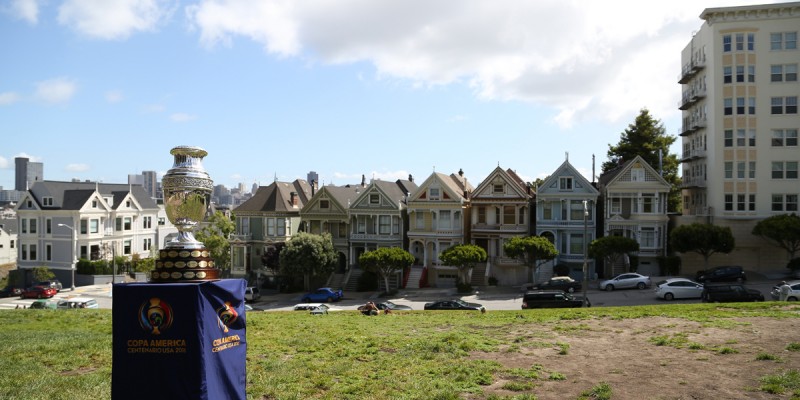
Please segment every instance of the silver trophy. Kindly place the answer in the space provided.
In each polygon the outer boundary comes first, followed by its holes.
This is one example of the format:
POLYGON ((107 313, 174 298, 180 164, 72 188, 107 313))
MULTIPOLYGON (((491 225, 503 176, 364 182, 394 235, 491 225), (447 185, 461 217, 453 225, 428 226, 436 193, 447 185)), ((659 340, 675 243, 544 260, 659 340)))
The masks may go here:
POLYGON ((202 148, 190 146, 177 146, 169 152, 175 157, 173 166, 162 179, 162 187, 167 216, 170 221, 178 230, 178 237, 167 243, 165 249, 160 250, 156 267, 151 276, 152 282, 184 282, 213 280, 218 278, 219 271, 214 267, 214 263, 203 243, 195 239, 193 232, 199 223, 204 220, 208 208, 213 187, 213 182, 202 165, 202 160, 208 153, 202 148))

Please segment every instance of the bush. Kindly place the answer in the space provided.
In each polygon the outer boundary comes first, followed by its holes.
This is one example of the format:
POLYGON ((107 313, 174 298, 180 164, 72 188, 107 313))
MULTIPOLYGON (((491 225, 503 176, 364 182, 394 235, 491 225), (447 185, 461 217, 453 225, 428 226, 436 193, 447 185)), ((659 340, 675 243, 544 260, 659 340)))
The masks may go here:
POLYGON ((556 276, 568 276, 570 271, 570 267, 564 264, 557 264, 553 269, 554 272, 556 276))
POLYGON ((376 273, 369 271, 364 271, 358 280, 357 291, 361 292, 368 291, 377 291, 380 285, 378 276, 376 273))
POLYGON ((469 293, 473 292, 473 287, 468 283, 463 283, 459 282, 456 286, 457 288, 457 292, 460 293, 469 293))
POLYGON ((681 260, 679 256, 671 255, 673 256, 666 256, 658 257, 660 276, 676 276, 680 274, 681 264, 681 260))
POLYGON ((798 257, 791 260, 787 263, 787 268, 788 268, 793 271, 797 271, 800 270, 800 257, 798 257))
POLYGON ((494 276, 490 276, 488 279, 488 284, 491 286, 497 286, 498 282, 498 279, 494 276))

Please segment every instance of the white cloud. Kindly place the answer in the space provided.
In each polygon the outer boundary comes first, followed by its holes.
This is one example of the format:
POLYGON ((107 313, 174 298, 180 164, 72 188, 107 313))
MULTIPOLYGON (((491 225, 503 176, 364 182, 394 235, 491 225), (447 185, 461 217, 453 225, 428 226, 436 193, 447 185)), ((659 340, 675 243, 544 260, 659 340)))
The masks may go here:
POLYGON ((5 158, 1 156, 0 157, 0 169, 10 169, 11 167, 11 163, 5 158))
POLYGON ((36 83, 36 97, 39 99, 49 103, 61 103, 69 101, 73 96, 77 90, 77 85, 71 80, 64 78, 57 78, 36 83))
POLYGON ((30 162, 40 162, 42 161, 40 157, 30 155, 26 153, 19 153, 15 155, 14 158, 28 158, 30 162))
POLYGON ((105 98, 108 103, 117 103, 122 102, 124 98, 123 94, 119 91, 113 90, 114 91, 109 91, 105 93, 105 98))
POLYGON ((19 101, 19 95, 13 92, 3 92, 5 93, 0 93, 0 105, 9 105, 19 101))
POLYGON ((197 118, 195 115, 192 115, 184 113, 174 113, 170 115, 170 119, 174 122, 186 122, 194 120, 197 118))
POLYGON ((38 23, 39 5, 37 0, 11 0, 8 4, 2 7, 2 11, 3 11, 12 15, 16 18, 23 20, 34 25, 38 23))
POLYGON ((172 16, 176 8, 175 0, 123 0, 107 1, 85 0, 66 0, 58 9, 58 22, 85 35, 101 39, 112 40, 127 39, 132 33, 153 31, 172 16))
POLYGON ((368 0, 321 0, 312 2, 205 0, 186 9, 190 23, 200 31, 200 39, 203 44, 231 43, 237 35, 258 42, 270 52, 284 56, 301 56, 330 64, 365 62, 372 64, 379 79, 405 79, 414 89, 455 83, 468 85, 481 100, 522 101, 554 109, 552 122, 566 128, 581 120, 603 120, 613 122, 628 119, 645 106, 662 118, 676 116, 675 103, 679 95, 674 86, 681 62, 676 57, 703 22, 698 18, 702 8, 752 3, 744 0, 711 0, 699 7, 695 1, 649 2, 621 0, 610 3, 573 0, 546 0, 522 2, 512 0, 484 1, 441 1, 409 0, 401 2, 379 2, 368 0))
POLYGON ((88 164, 78 163, 71 163, 71 164, 66 165, 65 170, 69 172, 83 172, 87 171, 91 168, 88 164))

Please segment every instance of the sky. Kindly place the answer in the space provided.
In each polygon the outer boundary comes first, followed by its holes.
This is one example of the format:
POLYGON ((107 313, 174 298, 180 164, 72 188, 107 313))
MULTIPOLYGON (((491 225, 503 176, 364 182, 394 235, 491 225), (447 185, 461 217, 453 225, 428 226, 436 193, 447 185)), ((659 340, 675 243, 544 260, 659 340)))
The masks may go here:
MULTIPOLYGON (((713 1, 473 0, 328 0, 306 1, 282 0, 0 0, 0 187, 14 190, 14 157, 43 163, 45 180, 87 180, 127 184, 127 175, 153 170, 162 175, 172 167, 171 148, 181 145, 200 146, 209 152, 203 164, 215 183, 231 187, 303 179, 314 170, 323 184, 343 185, 373 179, 391 180, 413 178, 420 184, 434 171, 449 174, 461 170, 475 187, 498 166, 513 170, 527 182, 548 176, 567 159, 587 178, 607 160, 607 151, 644 107, 665 125, 667 134, 677 137, 680 126, 679 98, 680 53, 703 23, 699 16, 705 8, 755 4, 741 1, 713 1)), ((680 155, 680 137, 670 151, 680 155)))

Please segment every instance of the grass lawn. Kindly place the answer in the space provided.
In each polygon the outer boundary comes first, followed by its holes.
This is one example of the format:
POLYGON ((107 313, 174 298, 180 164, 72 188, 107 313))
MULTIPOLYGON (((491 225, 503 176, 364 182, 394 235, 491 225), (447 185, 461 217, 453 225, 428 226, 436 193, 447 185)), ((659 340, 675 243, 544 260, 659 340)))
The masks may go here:
MULTIPOLYGON (((305 312, 253 312, 247 314, 247 392, 250 399, 517 399, 551 398, 553 392, 539 393, 543 381, 565 388, 572 386, 570 365, 549 369, 535 363, 526 368, 504 366, 502 355, 543 347, 552 347, 563 358, 575 351, 563 337, 565 331, 591 330, 599 322, 659 317, 696 323, 718 330, 739 329, 738 319, 757 318, 784 320, 797 332, 800 321, 800 305, 766 302, 727 305, 702 304, 517 311, 461 312, 414 311, 368 318, 356 312, 344 311, 325 316, 312 316, 305 312), (499 354, 499 357, 482 357, 475 354, 499 354), (498 390, 486 390, 502 381, 498 390)), ((1 310, 0 318, 0 400, 110 399, 112 353, 111 310, 1 310)), ((763 387, 750 388, 760 396, 800 396, 800 378, 794 368, 763 387)), ((722 357, 701 346, 694 350, 681 334, 645 339, 653 349, 669 346, 675 351, 707 351, 702 357, 722 357)), ((576 390, 582 395, 571 398, 612 398, 617 386, 600 380, 576 390)), ((777 362, 782 356, 761 351, 758 363, 777 362)), ((738 352, 746 351, 747 344, 730 341, 727 346, 738 352)), ((795 354, 800 344, 790 342, 787 352, 795 354)), ((142 383, 147 385, 148 371, 141 371, 142 383)))

